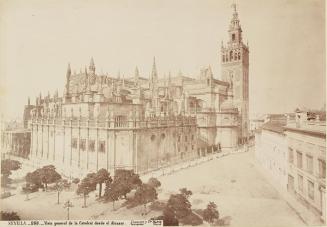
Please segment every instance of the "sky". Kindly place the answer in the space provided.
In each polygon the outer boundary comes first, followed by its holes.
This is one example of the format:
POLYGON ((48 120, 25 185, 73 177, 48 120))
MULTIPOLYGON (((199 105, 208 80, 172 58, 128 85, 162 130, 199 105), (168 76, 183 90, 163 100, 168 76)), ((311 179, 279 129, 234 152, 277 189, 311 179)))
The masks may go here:
POLYGON ((89 65, 90 57, 94 58, 97 72, 116 76, 119 71, 127 77, 133 76, 136 65, 142 77, 149 77, 153 59, 155 55, 159 78, 171 71, 174 76, 180 71, 186 76, 198 77, 201 67, 211 65, 215 78, 220 79, 220 47, 222 41, 227 42, 228 36, 228 26, 232 16, 231 3, 236 2, 243 33, 243 41, 249 43, 250 57, 249 83, 250 113, 279 113, 292 112, 296 107, 321 108, 325 105, 325 6, 323 0, 212 0, 91 0, 68 1, 60 0, 0 0, 0 105, 2 114, 7 118, 22 118, 24 106, 29 96, 33 105, 37 95, 53 94, 57 88, 62 95, 67 65, 69 61, 73 70, 77 72, 89 65))

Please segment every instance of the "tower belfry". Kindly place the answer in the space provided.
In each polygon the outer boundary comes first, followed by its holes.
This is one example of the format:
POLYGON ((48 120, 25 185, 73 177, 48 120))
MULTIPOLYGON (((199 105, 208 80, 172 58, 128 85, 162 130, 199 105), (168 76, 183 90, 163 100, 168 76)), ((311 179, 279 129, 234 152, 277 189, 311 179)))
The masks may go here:
POLYGON ((225 46, 222 42, 221 49, 221 54, 220 52, 221 60, 222 80, 230 83, 230 89, 229 93, 233 95, 233 101, 238 109, 239 113, 240 123, 240 129, 239 138, 241 142, 245 141, 248 135, 248 129, 249 125, 248 118, 249 96, 249 50, 248 46, 243 43, 242 32, 239 16, 237 11, 236 4, 232 4, 232 17, 230 22, 228 31, 229 37, 227 44, 225 46))

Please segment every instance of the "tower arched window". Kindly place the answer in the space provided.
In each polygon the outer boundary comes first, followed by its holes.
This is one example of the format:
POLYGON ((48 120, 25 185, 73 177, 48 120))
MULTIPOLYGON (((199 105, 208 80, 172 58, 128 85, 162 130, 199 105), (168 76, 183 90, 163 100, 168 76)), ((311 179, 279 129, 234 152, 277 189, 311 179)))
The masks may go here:
POLYGON ((235 41, 235 34, 232 34, 232 41, 235 41))
POLYGON ((237 54, 235 51, 234 55, 234 59, 237 60, 238 59, 237 54))
POLYGON ((241 53, 239 51, 238 56, 238 60, 242 59, 241 58, 241 53))
POLYGON ((225 62, 225 55, 221 56, 223 57, 223 62, 225 62))
POLYGON ((231 62, 233 59, 233 53, 234 52, 230 51, 230 58, 229 58, 231 62))

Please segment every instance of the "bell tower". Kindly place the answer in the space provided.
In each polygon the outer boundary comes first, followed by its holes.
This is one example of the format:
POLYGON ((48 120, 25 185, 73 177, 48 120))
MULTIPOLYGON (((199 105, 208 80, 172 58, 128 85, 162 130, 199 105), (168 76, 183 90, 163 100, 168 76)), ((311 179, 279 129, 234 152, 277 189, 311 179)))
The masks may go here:
POLYGON ((228 33, 229 33, 229 40, 225 46, 222 42, 221 49, 221 60, 222 80, 230 83, 231 92, 233 97, 233 103, 237 106, 239 113, 240 125, 239 138, 239 142, 243 143, 247 140, 249 127, 249 83, 249 50, 248 45, 243 44, 242 34, 242 30, 238 16, 238 13, 236 9, 236 4, 232 5, 233 10, 233 14, 232 18, 230 22, 228 33))

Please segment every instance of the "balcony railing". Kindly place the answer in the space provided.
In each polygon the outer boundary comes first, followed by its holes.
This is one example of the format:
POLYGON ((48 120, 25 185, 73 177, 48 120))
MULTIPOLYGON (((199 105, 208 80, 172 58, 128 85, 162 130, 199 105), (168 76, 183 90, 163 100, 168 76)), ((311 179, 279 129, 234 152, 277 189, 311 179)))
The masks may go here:
POLYGON ((70 127, 84 127, 107 128, 147 128, 160 127, 183 126, 189 126, 196 125, 196 117, 174 117, 176 118, 168 117, 158 117, 156 118, 152 118, 144 120, 138 120, 134 119, 130 120, 116 120, 100 119, 72 118, 41 119, 34 119, 30 120, 30 123, 36 125, 52 125, 70 127))

